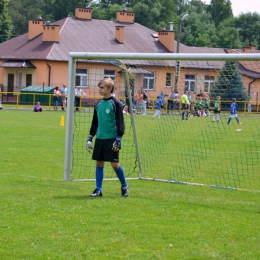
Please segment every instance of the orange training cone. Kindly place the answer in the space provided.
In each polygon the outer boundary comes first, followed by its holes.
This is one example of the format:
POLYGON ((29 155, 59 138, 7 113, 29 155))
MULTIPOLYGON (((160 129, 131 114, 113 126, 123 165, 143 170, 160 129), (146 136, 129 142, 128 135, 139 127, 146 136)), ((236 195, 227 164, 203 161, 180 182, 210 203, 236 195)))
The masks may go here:
POLYGON ((64 126, 64 116, 62 114, 60 121, 60 126, 64 126))

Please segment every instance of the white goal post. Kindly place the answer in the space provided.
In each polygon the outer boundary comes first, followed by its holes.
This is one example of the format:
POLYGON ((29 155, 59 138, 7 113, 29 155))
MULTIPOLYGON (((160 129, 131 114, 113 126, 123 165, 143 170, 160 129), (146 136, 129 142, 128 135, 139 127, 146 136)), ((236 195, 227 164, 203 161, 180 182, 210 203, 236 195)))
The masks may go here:
MULTIPOLYGON (((74 52, 70 52, 69 55, 68 78, 68 92, 66 122, 65 156, 64 161, 64 181, 68 181, 71 180, 72 163, 73 137, 73 125, 75 113, 74 110, 74 96, 75 86, 76 66, 76 62, 79 60, 91 61, 114 60, 126 61, 137 60, 152 60, 156 61, 163 60, 186 61, 255 61, 260 61, 260 53, 244 54, 198 54, 194 53, 192 54, 188 53, 168 54, 140 53, 106 53, 74 52)), ((137 150, 138 163, 139 171, 139 178, 142 177, 142 168, 140 154, 138 154, 138 147, 137 150)), ((128 90, 128 98, 131 99, 129 89, 128 90)), ((86 126, 86 131, 89 131, 89 126, 86 126)), ((135 137, 137 138, 137 134, 134 132, 135 137)), ((127 84, 127 89, 130 86, 127 84)), ((138 146, 138 141, 135 145, 138 146)), ((82 142, 86 142, 83 139, 82 142)), ((135 128, 132 129, 135 131, 135 128)))

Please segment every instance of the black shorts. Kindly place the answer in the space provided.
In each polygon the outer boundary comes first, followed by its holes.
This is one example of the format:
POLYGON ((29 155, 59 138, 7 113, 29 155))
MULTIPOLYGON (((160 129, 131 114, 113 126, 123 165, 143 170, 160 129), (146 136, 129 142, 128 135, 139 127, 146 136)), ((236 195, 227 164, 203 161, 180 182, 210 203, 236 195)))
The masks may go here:
POLYGON ((182 104, 182 109, 188 109, 188 104, 182 104))
POLYGON ((214 109, 214 114, 220 114, 220 111, 215 111, 214 109))
POLYGON ((115 152, 112 149, 114 141, 115 143, 115 138, 111 138, 113 139, 96 139, 95 141, 94 148, 93 152, 92 159, 98 161, 115 162, 119 162, 119 151, 115 152))

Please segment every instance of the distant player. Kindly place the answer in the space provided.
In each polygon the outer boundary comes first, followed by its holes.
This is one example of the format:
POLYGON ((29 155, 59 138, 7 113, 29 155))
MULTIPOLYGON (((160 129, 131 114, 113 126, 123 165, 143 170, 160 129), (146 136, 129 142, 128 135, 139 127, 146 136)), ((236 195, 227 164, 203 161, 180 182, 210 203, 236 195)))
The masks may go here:
POLYGON ((215 122, 215 121, 219 122, 220 120, 221 103, 220 98, 221 100, 220 96, 217 96, 217 98, 214 104, 214 109, 213 120, 211 121, 215 122))
POLYGON ((188 120, 189 112, 189 100, 187 94, 186 96, 186 92, 185 91, 181 97, 182 109, 182 120, 184 120, 184 116, 186 115, 186 120, 188 120))
POLYGON ((160 110, 162 106, 162 101, 159 95, 158 95, 156 100, 155 101, 155 109, 156 111, 153 117, 154 119, 157 115, 159 119, 160 117, 160 110))
POLYGON ((234 98, 231 100, 233 101, 231 105, 230 112, 230 116, 227 123, 229 125, 231 120, 235 117, 238 124, 240 125, 243 123, 239 121, 237 114, 236 99, 234 98))

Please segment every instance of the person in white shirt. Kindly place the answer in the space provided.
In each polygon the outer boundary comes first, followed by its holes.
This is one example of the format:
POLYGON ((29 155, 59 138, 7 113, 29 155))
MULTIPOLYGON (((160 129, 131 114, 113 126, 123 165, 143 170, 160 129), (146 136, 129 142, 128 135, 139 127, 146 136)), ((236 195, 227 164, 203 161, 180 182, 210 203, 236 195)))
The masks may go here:
POLYGON ((86 96, 85 92, 83 90, 82 91, 78 85, 75 90, 75 103, 76 111, 79 111, 80 103, 80 99, 82 95, 86 96))

